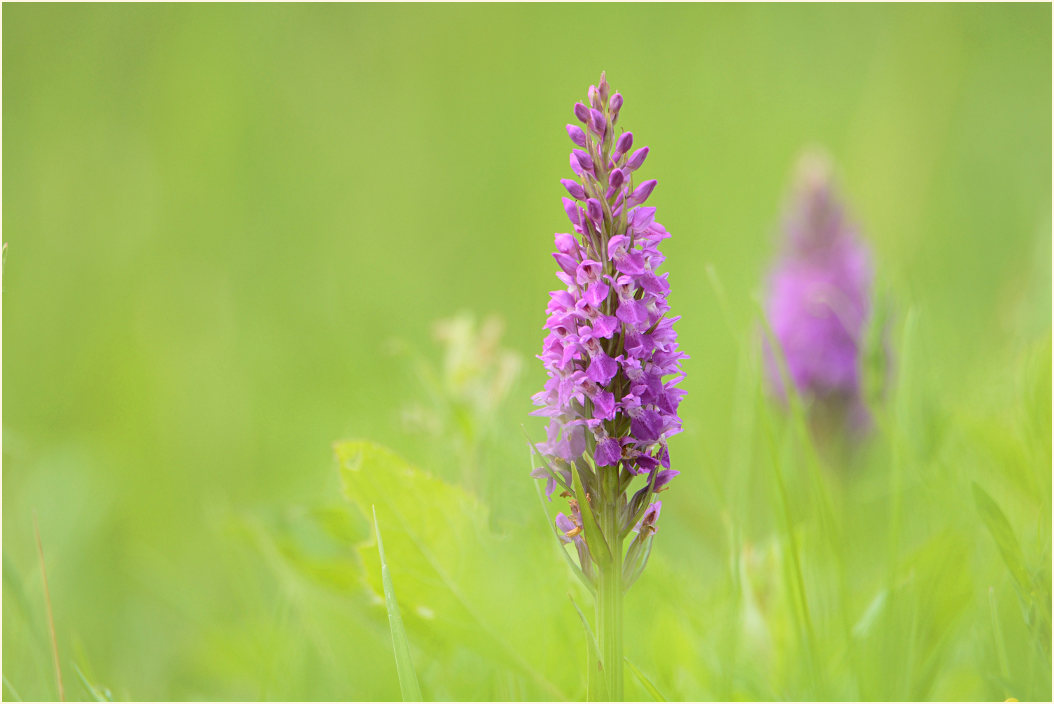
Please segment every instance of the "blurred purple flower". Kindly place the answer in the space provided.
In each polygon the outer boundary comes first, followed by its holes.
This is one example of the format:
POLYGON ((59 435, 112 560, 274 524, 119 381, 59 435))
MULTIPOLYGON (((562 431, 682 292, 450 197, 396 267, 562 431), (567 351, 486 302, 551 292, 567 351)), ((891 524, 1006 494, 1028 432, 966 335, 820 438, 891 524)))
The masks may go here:
MULTIPOLYGON (((784 250, 769 275, 766 313, 776 340, 782 349, 790 378, 800 396, 841 416, 856 430, 867 428, 871 417, 864 402, 861 383, 863 338, 871 311, 872 267, 870 253, 846 217, 840 200, 832 186, 828 160, 810 153, 800 161, 798 178, 784 225, 784 250)), ((778 397, 786 398, 777 359, 767 341, 764 348, 768 383, 778 397)))

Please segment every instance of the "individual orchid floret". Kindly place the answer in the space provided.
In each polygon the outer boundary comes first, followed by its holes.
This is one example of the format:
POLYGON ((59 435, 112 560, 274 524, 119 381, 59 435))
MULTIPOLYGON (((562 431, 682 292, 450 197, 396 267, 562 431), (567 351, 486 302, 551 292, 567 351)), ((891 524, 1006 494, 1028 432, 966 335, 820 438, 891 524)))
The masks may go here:
MULTIPOLYGON (((862 396, 862 350, 867 323, 871 312, 872 268, 870 253, 846 215, 831 181, 830 164, 823 156, 808 154, 800 161, 797 180, 784 223, 784 250, 769 275, 766 315, 786 365, 786 371, 798 394, 828 420, 844 421, 848 428, 859 431, 868 428, 871 418, 862 396)), ((786 398, 778 357, 767 341, 765 347, 766 372, 770 387, 779 398, 786 398)))

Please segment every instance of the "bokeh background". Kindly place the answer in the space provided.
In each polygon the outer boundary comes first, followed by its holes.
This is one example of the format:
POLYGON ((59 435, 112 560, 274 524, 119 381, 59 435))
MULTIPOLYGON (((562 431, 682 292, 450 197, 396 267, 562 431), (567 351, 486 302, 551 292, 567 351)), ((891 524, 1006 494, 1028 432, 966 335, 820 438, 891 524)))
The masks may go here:
MULTIPOLYGON (((551 233, 566 228, 559 179, 569 175, 564 123, 602 69, 627 100, 620 122, 653 150, 644 170, 660 183, 650 202, 673 237, 664 244, 686 370, 685 432, 670 443, 680 476, 667 496, 652 565, 627 598, 627 653, 668 698, 1050 699, 1051 13, 1050 5, 830 6, 618 5, 15 5, 3 7, 3 241, 3 666, 5 699, 56 698, 33 518, 38 521, 67 696, 148 699, 399 699, 399 690, 364 505, 385 500, 404 512, 378 510, 425 697, 463 699, 582 698, 585 639, 567 593, 589 608, 555 551, 531 483, 522 426, 541 436, 528 399, 545 379, 536 355, 553 273, 551 233), (876 256, 878 305, 895 356, 875 435, 866 447, 817 467, 795 423, 759 391, 758 303, 797 155, 815 145, 831 154, 848 208, 876 256), (387 483, 380 496, 343 496, 332 443, 348 437, 378 442, 444 482, 442 492, 387 483), (435 546, 457 589, 413 572, 411 546, 418 514, 442 508, 451 491, 472 504, 459 539, 435 546), (800 563, 812 631, 802 627, 791 565, 800 563), (442 612, 448 590, 475 606, 468 616, 442 612)), ((630 674, 628 696, 648 698, 630 674)))

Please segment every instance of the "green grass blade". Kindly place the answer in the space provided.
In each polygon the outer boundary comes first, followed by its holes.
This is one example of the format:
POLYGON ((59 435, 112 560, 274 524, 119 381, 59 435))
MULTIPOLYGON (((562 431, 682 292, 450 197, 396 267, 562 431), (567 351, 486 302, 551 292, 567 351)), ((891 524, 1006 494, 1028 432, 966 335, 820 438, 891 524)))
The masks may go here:
POLYGON ((784 537, 790 556, 790 570, 785 570, 786 589, 790 600, 795 621, 800 631, 799 635, 806 654, 807 668, 814 684, 820 681, 816 658, 816 640, 812 623, 794 520, 791 513, 791 506, 783 476, 783 462, 774 433, 772 420, 761 396, 761 390, 758 386, 758 400, 762 422, 762 428, 770 456, 770 465, 774 482, 776 486, 776 501, 784 521, 783 529, 784 537))
POLYGON ((914 339, 917 326, 918 314, 914 308, 908 308, 904 324, 901 341, 896 360, 898 381, 895 393, 895 407, 890 429, 891 437, 892 459, 890 477, 890 525, 887 546, 887 556, 889 580, 891 587, 895 579, 898 547, 900 542, 905 465, 908 460, 909 438, 912 431, 909 397, 909 392, 914 386, 914 339))
POLYGON ((1001 677, 1003 681, 1007 682, 1011 681, 1009 662, 1006 650, 1004 637, 998 614, 998 608, 995 597, 995 592, 993 587, 989 587, 988 592, 988 602, 993 636, 1001 677))
POLYGON ((828 539, 832 556, 841 562, 842 558, 837 541, 840 531, 836 523, 831 501, 823 475, 820 461, 812 435, 809 430, 807 412, 798 390, 791 377, 787 359, 781 343, 777 338, 768 321, 764 305, 760 299, 755 298, 754 302, 765 337, 771 349, 778 368, 780 380, 787 403, 792 428, 803 452, 812 484, 812 490, 819 504, 819 516, 821 523, 821 531, 828 539))
POLYGON ((628 658, 624 658, 625 663, 633 674, 637 677, 640 683, 643 687, 655 701, 664 702, 668 701, 666 698, 643 672, 632 663, 628 658))
MULTIPOLYGON (((3 684, 13 696, 14 700, 20 702, 24 700, 22 698, 7 678, 6 676, 2 676, 2 680, 3 684)), ((5 696, 5 702, 7 699, 5 696)))
POLYGON ((24 586, 22 578, 5 551, 2 557, 2 577, 5 594, 10 593, 14 595, 14 599, 37 644, 43 651, 47 649, 47 643, 43 636, 43 630, 38 622, 37 615, 31 607, 24 586))
POLYGON ((731 309, 725 289, 717 273, 716 269, 712 263, 707 263, 704 268, 707 280, 717 300, 725 323, 732 338, 738 347, 742 350, 743 344, 734 322, 735 318, 732 314, 731 309))
POLYGON ((108 691, 100 689, 91 683, 78 665, 74 662, 73 666, 75 671, 85 688, 96 702, 111 702, 113 700, 108 691))
POLYGON ((606 701, 608 697, 604 687, 605 679, 602 675, 603 669, 603 659, 598 642, 590 626, 586 617, 570 594, 568 596, 579 617, 585 631, 588 650, 587 685, 587 701, 606 701))
POLYGON ((1031 590, 1031 581, 1025 566, 1024 556, 1019 543, 1007 518, 998 505, 983 488, 975 482, 972 485, 975 503, 983 521, 991 534, 1004 561, 1019 588, 1023 598, 1027 601, 1031 590))
POLYGON ((873 631, 877 622, 885 609, 889 593, 888 589, 883 588, 877 593, 868 606, 861 617, 853 627, 851 633, 852 637, 862 640, 868 637, 873 631))
POLYGON ((423 700, 410 652, 408 640, 396 599, 393 585, 385 556, 381 532, 374 506, 373 514, 380 558, 383 587, 393 644, 397 670, 403 701, 419 701, 423 700))

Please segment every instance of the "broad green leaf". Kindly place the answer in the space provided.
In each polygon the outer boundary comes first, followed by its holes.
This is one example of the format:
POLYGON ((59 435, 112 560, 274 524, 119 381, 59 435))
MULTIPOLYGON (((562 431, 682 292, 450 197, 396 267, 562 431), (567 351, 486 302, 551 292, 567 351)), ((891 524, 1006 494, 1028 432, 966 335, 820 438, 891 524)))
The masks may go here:
POLYGON ((335 519, 333 507, 309 509, 293 508, 282 512, 257 515, 244 515, 237 517, 238 529, 277 565, 283 565, 295 575, 304 578, 317 585, 345 593, 358 587, 362 577, 361 566, 347 555, 348 546, 354 542, 353 538, 365 539, 367 534, 354 528, 345 509, 343 521, 335 519))
POLYGON ((394 587, 385 556, 381 529, 374 509, 373 514, 385 601, 389 621, 400 688, 404 701, 422 701, 423 699, 410 652, 408 640, 395 594, 394 587))
MULTIPOLYGON (((575 626, 560 621, 560 598, 548 598, 553 582, 564 582, 566 574, 551 554, 550 537, 540 530, 521 530, 500 536, 491 531, 488 508, 472 494, 409 465, 392 451, 362 440, 335 445, 345 496, 367 517, 374 506, 383 528, 391 578, 397 583, 405 628, 418 647, 438 659, 470 651, 478 663, 495 671, 511 670, 532 688, 527 698, 567 699, 567 695, 553 683, 552 673, 570 669, 560 649, 531 647, 534 643, 561 642, 571 639, 575 626), (511 609, 509 604, 528 605, 536 618, 524 619, 519 608, 511 609)), ((494 691, 483 689, 491 679, 441 666, 448 692, 457 692, 457 698, 494 698, 494 691)), ((362 544, 357 551, 365 566, 364 577, 378 597, 383 594, 378 553, 371 544, 362 544)), ((426 670, 418 670, 425 683, 430 681, 426 670)))

